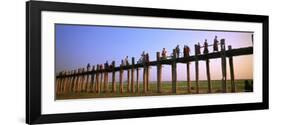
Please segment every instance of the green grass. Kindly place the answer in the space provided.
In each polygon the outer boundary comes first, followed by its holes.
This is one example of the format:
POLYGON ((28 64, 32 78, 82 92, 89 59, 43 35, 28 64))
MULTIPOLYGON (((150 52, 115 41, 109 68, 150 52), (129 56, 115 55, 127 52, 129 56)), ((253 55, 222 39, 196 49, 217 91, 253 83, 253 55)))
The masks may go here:
MULTIPOLYGON (((172 93, 172 85, 170 81, 163 81, 162 84, 162 91, 161 93, 157 93, 157 86, 156 82, 150 82, 149 86, 149 90, 145 93, 143 93, 143 89, 142 82, 139 83, 139 92, 131 93, 133 92, 127 92, 127 85, 125 82, 123 85, 123 93, 119 93, 119 83, 116 83, 116 88, 117 92, 114 93, 110 92, 112 87, 110 82, 109 85, 109 92, 93 93, 95 92, 87 92, 73 93, 75 92, 60 94, 56 94, 56 99, 60 100, 65 99, 72 99, 93 98, 99 98, 118 97, 122 97, 143 96, 149 96, 166 95, 170 95, 191 94, 196 94, 196 86, 195 81, 191 81, 191 93, 187 93, 187 85, 186 81, 178 81, 177 84, 177 93, 172 93)), ((220 93, 221 91, 221 80, 213 80, 211 81, 212 87, 212 93, 220 93)), ((207 81, 199 81, 199 93, 202 94, 207 94, 208 86, 207 81)), ((244 80, 235 80, 236 88, 236 92, 245 92, 245 88, 244 90, 245 85, 244 80)), ((231 85, 229 80, 227 80, 227 92, 230 92, 231 88, 231 85)), ((136 85, 135 88, 136 90, 136 85)))

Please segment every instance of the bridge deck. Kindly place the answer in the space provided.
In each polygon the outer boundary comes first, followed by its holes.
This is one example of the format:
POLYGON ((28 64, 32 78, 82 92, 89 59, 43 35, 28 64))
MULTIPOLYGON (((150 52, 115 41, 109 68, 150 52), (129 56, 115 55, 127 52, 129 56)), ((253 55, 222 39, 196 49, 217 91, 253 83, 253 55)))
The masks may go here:
MULTIPOLYGON (((158 64, 167 65, 171 65, 171 63, 175 61, 177 63, 185 63, 192 62, 196 60, 196 56, 194 55, 186 58, 187 57, 182 57, 174 59, 165 59, 157 61, 153 61, 145 63, 146 66, 155 66, 158 64)), ((105 69, 96 71, 87 71, 82 73, 76 74, 74 75, 88 75, 94 73, 112 72, 115 71, 125 70, 133 68, 140 68, 144 67, 144 64, 142 63, 140 64, 138 64, 119 67, 115 67, 110 69, 105 69)), ((244 47, 246 48, 241 48, 229 50, 226 50, 226 57, 234 56, 249 55, 253 54, 253 47, 244 47)), ((197 56, 198 61, 203 60, 210 59, 221 58, 221 52, 212 52, 214 53, 202 54, 197 56)), ((57 76, 58 79, 61 76, 57 76)), ((72 75, 67 75, 70 76, 74 76, 72 75)))

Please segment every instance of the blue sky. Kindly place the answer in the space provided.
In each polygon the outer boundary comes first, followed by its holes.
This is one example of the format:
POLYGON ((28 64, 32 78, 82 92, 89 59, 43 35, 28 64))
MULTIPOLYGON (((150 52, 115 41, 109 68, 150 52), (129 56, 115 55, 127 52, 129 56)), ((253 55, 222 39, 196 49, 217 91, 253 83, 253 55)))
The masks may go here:
MULTIPOLYGON (((191 49, 191 56, 194 52, 194 44, 200 42, 202 46, 205 39, 207 39, 210 44, 213 43, 213 40, 216 34, 218 39, 225 38, 226 40, 226 45, 232 45, 232 48, 238 48, 252 46, 251 33, 247 32, 232 32, 192 30, 161 29, 126 27, 93 26, 87 25, 68 25, 56 24, 56 73, 65 70, 70 70, 85 67, 88 63, 96 65, 105 63, 108 59, 109 62, 115 60, 118 66, 122 60, 127 56, 139 59, 142 51, 144 51, 150 54, 150 60, 156 60, 156 52, 162 50, 162 48, 167 48, 169 55, 174 47, 179 44, 181 49, 182 49, 184 45, 188 45, 191 49)), ((252 78, 252 56, 241 56, 234 58, 235 74, 237 79, 252 78)), ((212 79, 221 79, 220 63, 220 59, 211 60, 211 69, 212 79)), ((185 80, 185 65, 181 64, 178 64, 178 80, 185 80)), ((170 66, 163 66, 163 80, 170 80, 170 66)), ((205 63, 200 61, 200 79, 206 79, 205 72, 205 63)), ((156 72, 155 68, 152 68, 151 73, 152 80, 156 80, 156 72)), ((194 71, 191 69, 191 76, 193 80, 194 71)), ((194 69, 193 63, 191 63, 191 68, 194 69)), ((208 50, 212 51, 212 47, 208 50)))

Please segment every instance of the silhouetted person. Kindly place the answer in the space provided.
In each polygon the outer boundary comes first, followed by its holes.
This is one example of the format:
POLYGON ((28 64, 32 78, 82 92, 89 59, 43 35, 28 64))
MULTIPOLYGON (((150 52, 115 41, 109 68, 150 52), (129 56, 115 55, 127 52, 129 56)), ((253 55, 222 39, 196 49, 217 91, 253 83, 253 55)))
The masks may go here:
POLYGON ((217 36, 215 36, 214 40, 213 49, 214 53, 216 51, 218 51, 218 45, 219 41, 217 40, 217 36))
POLYGON ((146 57, 145 60, 145 62, 149 62, 149 54, 147 52, 145 56, 146 57))
POLYGON ((105 69, 106 69, 110 68, 109 67, 108 61, 106 61, 105 65, 104 63, 105 69))
POLYGON ((91 66, 90 67, 90 63, 88 63, 87 66, 87 70, 89 70, 91 66))
POLYGON ((203 53, 205 54, 209 53, 208 49, 208 45, 207 40, 206 38, 204 44, 204 49, 203 53))
POLYGON ((125 66, 124 60, 121 60, 121 66, 125 66))
POLYGON ((98 65, 100 66, 100 70, 104 69, 103 68, 103 65, 102 64, 98 65))
POLYGON ((142 63, 145 62, 145 52, 144 50, 141 56, 141 61, 142 63))
POLYGON ((113 67, 115 63, 113 60, 110 65, 110 68, 114 68, 113 67))
POLYGON ((167 52, 165 48, 163 48, 161 55, 162 55, 162 59, 166 59, 167 57, 167 52))
POLYGON ((189 47, 185 45, 184 48, 184 57, 189 57, 190 49, 189 47))
POLYGON ((199 41, 198 43, 195 47, 196 50, 194 51, 198 54, 197 55, 201 54, 200 48, 201 48, 199 41))
POLYGON ((195 49, 195 55, 198 55, 198 45, 196 44, 194 45, 195 49))
POLYGON ((178 58, 180 53, 180 49, 178 44, 175 49, 176 53, 176 58, 178 58))
POLYGON ((126 65, 129 65, 128 56, 126 56, 125 61, 126 65))

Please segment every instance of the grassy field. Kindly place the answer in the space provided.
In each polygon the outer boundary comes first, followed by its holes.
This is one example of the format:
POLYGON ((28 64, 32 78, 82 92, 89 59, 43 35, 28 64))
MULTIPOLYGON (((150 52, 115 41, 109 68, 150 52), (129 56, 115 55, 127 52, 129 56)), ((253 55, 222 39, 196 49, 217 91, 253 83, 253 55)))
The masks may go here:
MULTIPOLYGON (((150 82, 149 86, 149 90, 145 93, 142 92, 143 89, 142 82, 140 82, 140 87, 139 92, 132 93, 130 92, 126 92, 127 88, 127 84, 125 82, 123 85, 123 93, 119 93, 119 83, 115 84, 117 85, 117 92, 114 93, 110 92, 111 90, 111 83, 109 83, 109 88, 109 92, 105 93, 104 92, 98 93, 93 93, 95 92, 90 93, 88 92, 74 93, 57 94, 55 98, 59 100, 66 99, 71 99, 92 98, 100 98, 117 97, 121 97, 142 96, 151 96, 166 95, 170 95, 191 94, 195 94, 196 92, 196 86, 195 81, 191 81, 191 93, 187 93, 187 85, 186 81, 178 81, 177 84, 177 93, 172 93, 172 85, 170 81, 166 81, 162 82, 162 91, 161 93, 157 93, 157 87, 156 82, 150 82)), ((212 88, 213 93, 220 93, 221 91, 221 80, 211 80, 212 88)), ((236 88, 236 92, 245 92, 245 80, 235 80, 236 88)), ((207 94, 208 86, 207 81, 199 81, 199 93, 202 94, 207 94)), ((231 87, 230 82, 228 79, 227 84, 227 92, 230 92, 231 87)), ((253 80, 248 80, 249 82, 253 80)))

